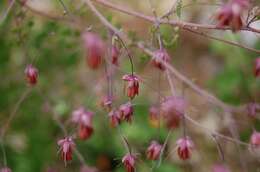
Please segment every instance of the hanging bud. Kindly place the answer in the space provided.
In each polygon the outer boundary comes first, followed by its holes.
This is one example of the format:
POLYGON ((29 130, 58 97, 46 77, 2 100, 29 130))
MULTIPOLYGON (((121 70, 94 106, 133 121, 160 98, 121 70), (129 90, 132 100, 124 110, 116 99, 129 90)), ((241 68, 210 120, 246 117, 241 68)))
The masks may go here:
POLYGON ((146 152, 147 158, 148 159, 153 160, 157 160, 160 156, 161 151, 162 147, 158 142, 154 141, 152 141, 146 152))
POLYGON ((126 74, 128 75, 124 75, 122 78, 123 80, 127 82, 127 96, 131 98, 132 99, 137 95, 139 94, 139 78, 137 76, 130 74, 126 74))
POLYGON ((160 110, 159 108, 155 106, 151 106, 149 109, 149 121, 152 126, 156 128, 158 128, 160 125, 160 110))
POLYGON ((180 159, 185 160, 189 159, 191 156, 191 152, 194 146, 193 142, 192 141, 189 137, 184 137, 186 138, 181 138, 177 140, 177 152, 180 159))
POLYGON ((125 155, 122 159, 122 163, 123 163, 125 168, 127 172, 135 172, 135 166, 134 168, 135 164, 135 160, 137 158, 129 153, 125 155))
POLYGON ((120 112, 117 110, 113 110, 108 114, 110 121, 110 125, 111 127, 115 127, 119 125, 121 121, 120 120, 120 112))
POLYGON ((26 67, 25 72, 25 73, 27 80, 27 82, 32 86, 36 84, 38 79, 38 72, 37 68, 36 68, 31 64, 30 64, 26 67))
POLYGON ((72 159, 72 152, 75 146, 74 142, 73 141, 72 137, 67 137, 63 139, 61 139, 59 140, 57 144, 58 144, 59 147, 60 145, 61 157, 64 161, 65 165, 67 164, 67 161, 71 161, 72 159))
POLYGON ((118 60, 120 52, 119 51, 118 49, 114 44, 111 49, 112 63, 113 64, 118 66, 118 60))
POLYGON ((165 65, 163 63, 165 62, 166 63, 170 61, 170 57, 166 50, 164 49, 160 49, 158 51, 157 49, 154 53, 154 56, 152 60, 152 64, 159 69, 163 71, 165 70, 165 65))
POLYGON ((133 115, 134 110, 132 105, 131 102, 128 102, 120 106, 119 110, 120 112, 120 118, 121 120, 125 120, 130 123, 131 123, 133 115))
POLYGON ((230 171, 226 166, 226 165, 221 164, 217 164, 213 166, 213 172, 230 172, 230 171))
POLYGON ((81 107, 72 112, 72 122, 76 123, 79 126, 78 130, 78 134, 80 139, 85 140, 89 138, 92 134, 93 133, 92 120, 94 113, 89 111, 85 110, 85 108, 81 107))
POLYGON ((256 57, 254 70, 255 77, 260 77, 260 57, 258 57, 257 59, 256 57))
POLYGON ((105 53, 105 44, 101 38, 97 34, 90 32, 85 32, 82 37, 84 42, 84 47, 86 48, 87 52, 87 58, 86 56, 88 66, 93 69, 97 69, 101 64, 102 63, 102 59, 105 53))
POLYGON ((1 167, 0 172, 12 172, 12 170, 10 168, 6 167, 2 168, 1 167))
POLYGON ((231 0, 230 2, 222 7, 218 13, 217 18, 218 22, 218 26, 222 27, 226 26, 230 26, 234 32, 239 30, 242 28, 243 24, 241 17, 241 16, 243 12, 248 6, 248 0, 231 0))
POLYGON ((186 103, 184 98, 182 97, 173 96, 166 98, 166 99, 162 104, 161 106, 162 112, 164 116, 166 121, 167 127, 173 129, 178 127, 182 116, 184 115, 186 107, 186 103))

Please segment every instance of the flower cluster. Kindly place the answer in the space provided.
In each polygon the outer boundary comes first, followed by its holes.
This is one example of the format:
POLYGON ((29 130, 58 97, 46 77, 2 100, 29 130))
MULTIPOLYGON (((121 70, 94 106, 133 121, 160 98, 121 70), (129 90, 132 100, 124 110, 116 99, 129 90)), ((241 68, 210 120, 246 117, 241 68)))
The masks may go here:
POLYGON ((241 17, 241 16, 243 12, 248 6, 248 0, 231 0, 231 1, 222 7, 218 13, 217 17, 218 23, 218 25, 222 27, 225 26, 229 26, 231 27, 233 31, 237 31, 241 29, 243 25, 243 23, 241 17))

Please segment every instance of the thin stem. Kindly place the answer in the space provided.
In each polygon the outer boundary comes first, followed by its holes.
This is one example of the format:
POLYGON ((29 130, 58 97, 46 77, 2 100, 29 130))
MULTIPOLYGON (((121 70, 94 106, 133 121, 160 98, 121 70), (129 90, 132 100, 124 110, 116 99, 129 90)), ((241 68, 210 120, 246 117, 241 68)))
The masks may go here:
POLYGON ((12 0, 7 8, 7 9, 3 14, 0 19, 0 24, 2 24, 5 20, 13 7, 15 3, 15 0, 12 0))
POLYGON ((62 1, 64 0, 58 0, 64 9, 64 14, 68 14, 69 12, 69 11, 64 2, 62 1))

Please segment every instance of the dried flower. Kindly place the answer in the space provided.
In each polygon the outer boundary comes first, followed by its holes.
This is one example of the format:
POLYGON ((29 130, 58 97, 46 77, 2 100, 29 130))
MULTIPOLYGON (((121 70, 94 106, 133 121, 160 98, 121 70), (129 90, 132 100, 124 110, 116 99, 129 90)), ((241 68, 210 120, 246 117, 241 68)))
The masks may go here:
POLYGON ((122 120, 126 120, 126 121, 131 123, 134 110, 132 105, 131 102, 128 102, 120 106, 119 110, 120 112, 120 119, 122 120))
POLYGON ((180 121, 182 116, 184 115, 186 107, 186 102, 184 98, 182 97, 174 96, 173 96, 166 98, 166 99, 162 104, 161 106, 162 112, 165 118, 166 122, 168 128, 173 128, 173 129, 179 126, 180 121))
POLYGON ((192 141, 189 137, 183 137, 185 138, 181 138, 177 140, 177 152, 180 158, 183 160, 189 159, 191 156, 191 150, 193 149, 194 145, 192 141))
POLYGON ((25 70, 25 73, 27 80, 28 83, 33 86, 34 85, 37 83, 38 76, 38 72, 37 68, 36 68, 31 64, 27 65, 27 66, 25 70))
POLYGON ((57 144, 60 146, 61 154, 62 159, 64 160, 66 166, 67 161, 71 161, 72 159, 72 152, 75 145, 75 143, 73 141, 72 137, 67 137, 63 139, 60 139, 57 144))
POLYGON ((260 57, 258 57, 257 59, 256 57, 254 70, 255 77, 260 77, 260 57))
POLYGON ((246 8, 248 5, 248 0, 231 0, 231 1, 222 7, 218 13, 217 17, 218 23, 219 26, 221 27, 226 26, 230 26, 234 32, 240 30, 243 25, 242 21, 241 16, 243 12, 246 8))
POLYGON ((126 74, 128 75, 124 75, 122 78, 123 80, 127 82, 127 96, 131 98, 132 100, 137 94, 138 96, 139 90, 139 78, 137 76, 130 74, 126 74))
POLYGON ((87 63, 90 68, 95 69, 96 69, 101 65, 102 61, 102 57, 104 56, 105 50, 105 45, 102 39, 97 34, 90 32, 85 32, 82 37, 84 42, 84 46, 87 50, 87 63))
POLYGON ((124 165, 127 172, 134 172, 135 170, 135 166, 134 168, 135 164, 135 160, 137 158, 129 153, 127 154, 122 158, 122 162, 124 165))
POLYGON ((158 49, 160 50, 156 50, 154 53, 154 56, 152 60, 152 64, 156 67, 163 71, 165 70, 165 65, 162 63, 167 62, 171 61, 170 60, 170 57, 166 50, 164 49, 158 49))
POLYGON ((213 172, 230 172, 230 171, 226 166, 226 165, 221 164, 217 164, 213 166, 213 172))
POLYGON ((92 134, 93 133, 92 120, 94 113, 86 110, 85 108, 81 107, 72 112, 72 120, 73 122, 78 124, 79 125, 78 134, 80 139, 85 140, 89 138, 92 134))
POLYGON ((146 152, 147 158, 151 160, 157 160, 160 156, 161 151, 162 147, 158 142, 154 141, 152 141, 146 152))
POLYGON ((111 127, 115 127, 120 124, 121 120, 120 119, 120 112, 117 110, 113 110, 108 114, 110 121, 110 123, 111 127))

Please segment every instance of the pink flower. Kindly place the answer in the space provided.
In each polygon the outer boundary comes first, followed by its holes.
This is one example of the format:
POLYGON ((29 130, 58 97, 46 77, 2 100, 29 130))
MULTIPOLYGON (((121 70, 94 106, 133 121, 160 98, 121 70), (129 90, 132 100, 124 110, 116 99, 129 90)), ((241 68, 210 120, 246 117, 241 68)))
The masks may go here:
POLYGON ((132 120, 132 118, 134 110, 132 105, 131 102, 128 102, 120 106, 119 110, 120 112, 120 119, 122 120, 126 120, 127 122, 131 122, 132 120))
POLYGON ((177 152, 180 158, 183 160, 189 159, 191 156, 191 150, 193 149, 194 145, 192 141, 189 137, 184 137, 186 138, 182 138, 178 139, 176 143, 177 143, 177 152))
POLYGON ((10 168, 6 167, 2 168, 1 167, 0 172, 12 172, 12 170, 10 168))
POLYGON ((72 159, 72 152, 75 145, 73 141, 72 137, 67 137, 63 139, 60 139, 57 144, 60 146, 62 160, 63 159, 65 163, 65 166, 67 161, 71 161, 72 159))
POLYGON ((118 67, 118 63, 119 51, 117 47, 113 45, 111 51, 112 60, 112 64, 117 65, 118 67))
POLYGON ((230 172, 230 171, 225 165, 221 164, 217 164, 213 166, 213 172, 230 172))
POLYGON ((93 69, 97 69, 101 64, 102 63, 102 59, 105 53, 105 45, 102 39, 97 34, 90 32, 85 32, 82 37, 84 42, 84 47, 86 48, 87 52, 87 63, 89 67, 93 69))
POLYGON ((242 21, 241 16, 243 12, 246 8, 248 5, 248 0, 233 0, 221 8, 217 15, 218 25, 222 27, 225 26, 230 26, 234 32, 235 31, 240 30, 243 25, 242 21))
POLYGON ((27 66, 25 70, 25 74, 27 79, 27 82, 31 85, 35 85, 37 82, 38 76, 38 72, 37 68, 36 68, 31 64, 27 65, 27 66))
POLYGON ((162 104, 161 106, 162 112, 165 118, 166 122, 168 128, 174 128, 178 127, 182 116, 184 115, 186 107, 186 102, 184 98, 182 97, 173 96, 166 98, 166 99, 162 104))
POLYGON ((120 112, 117 110, 113 110, 108 114, 110 121, 110 123, 111 127, 115 127, 120 124, 121 120, 120 119, 120 112))
POLYGON ((80 139, 85 140, 89 138, 92 134, 93 133, 92 120, 94 113, 89 111, 85 110, 85 108, 81 107, 72 112, 72 122, 77 123, 79 125, 78 134, 80 139))
POLYGON ((250 144, 255 148, 259 148, 260 146, 260 132, 254 131, 250 138, 250 144))
POLYGON ((147 158, 151 160, 157 160, 160 156, 161 151, 162 147, 158 142, 154 141, 152 141, 146 152, 147 158))
POLYGON ((254 70, 255 77, 260 77, 260 57, 258 57, 257 59, 256 57, 254 70))
POLYGON ((137 94, 138 96, 139 90, 139 78, 137 76, 130 74, 126 74, 128 75, 124 75, 122 78, 123 80, 127 82, 127 96, 131 98, 132 100, 137 94))
POLYGON ((164 49, 158 49, 160 50, 156 50, 154 53, 154 56, 152 60, 152 64, 159 69, 163 71, 165 70, 165 64, 164 66, 163 62, 167 62, 166 63, 170 61, 170 57, 166 50, 164 49))
POLYGON ((134 165, 135 167, 135 161, 136 157, 132 155, 130 153, 126 154, 122 159, 122 162, 124 165, 127 172, 134 172, 135 170, 134 165))

